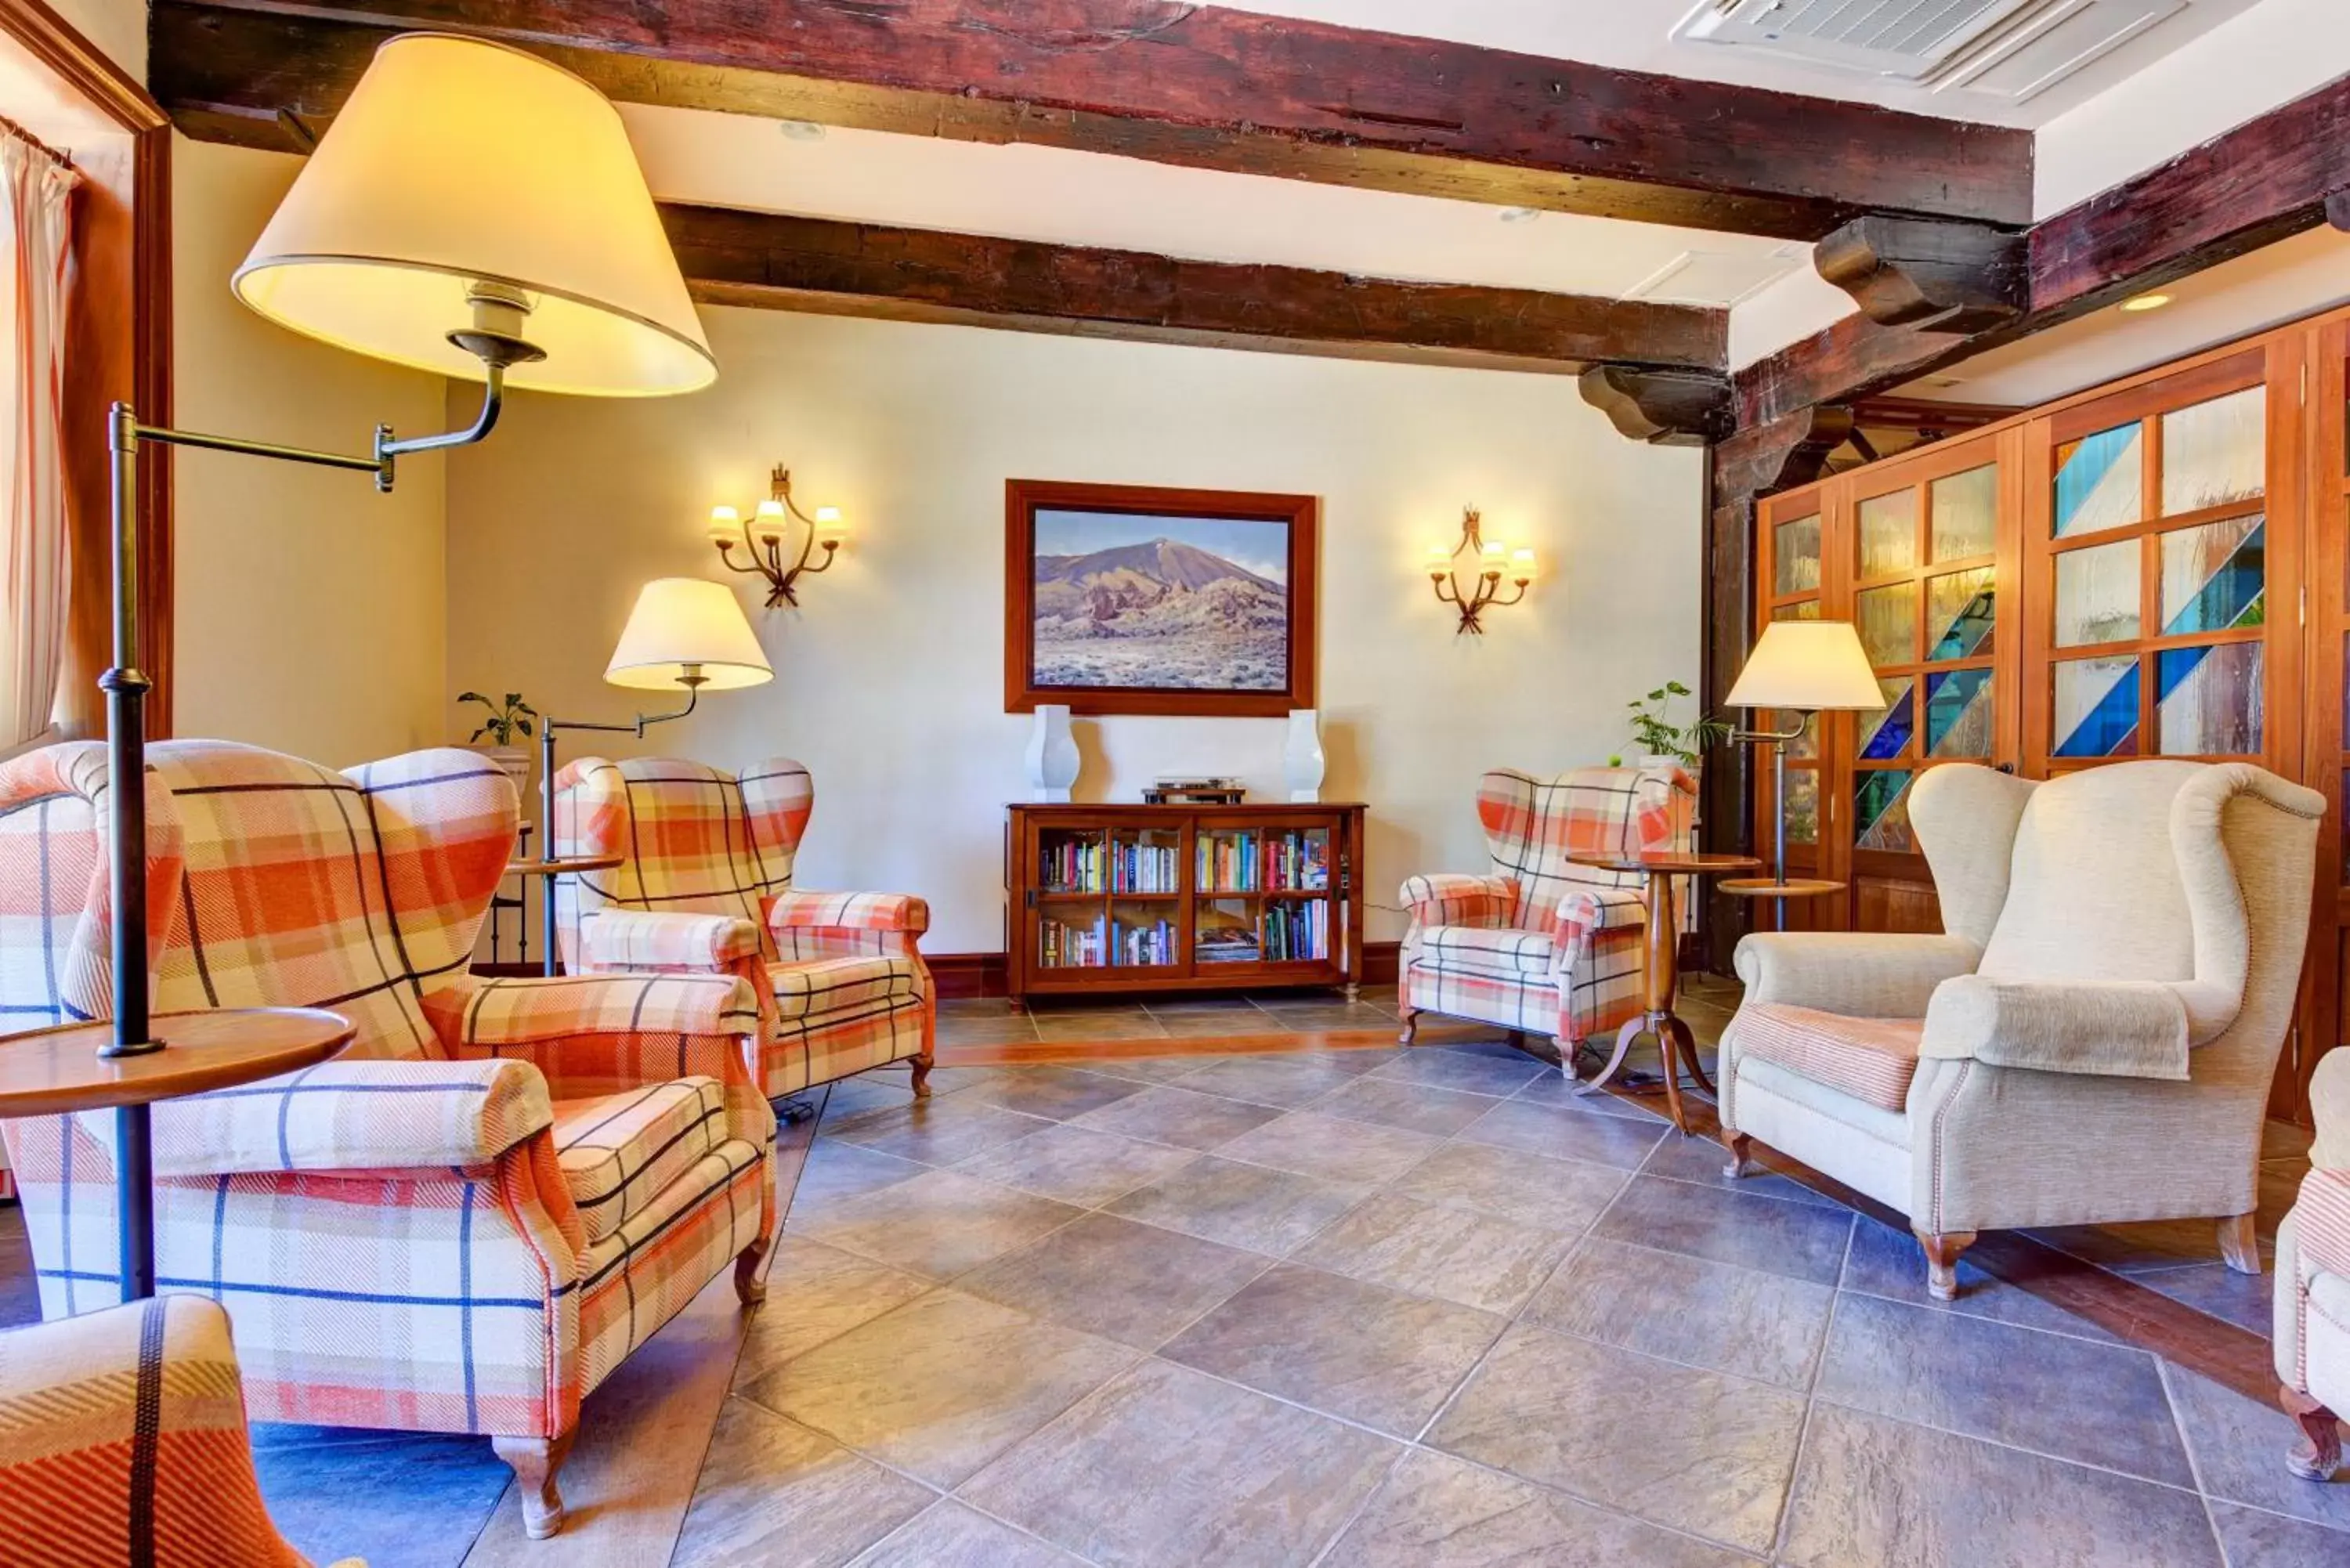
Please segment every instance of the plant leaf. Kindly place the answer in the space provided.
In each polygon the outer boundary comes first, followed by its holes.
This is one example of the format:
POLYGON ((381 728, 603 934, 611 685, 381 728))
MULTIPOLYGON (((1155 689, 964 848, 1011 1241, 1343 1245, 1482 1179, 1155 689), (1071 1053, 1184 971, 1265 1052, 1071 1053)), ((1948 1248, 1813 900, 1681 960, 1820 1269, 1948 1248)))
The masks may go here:
POLYGON ((468 691, 460 694, 456 701, 461 702, 473 701, 487 704, 487 700, 477 691, 468 691))

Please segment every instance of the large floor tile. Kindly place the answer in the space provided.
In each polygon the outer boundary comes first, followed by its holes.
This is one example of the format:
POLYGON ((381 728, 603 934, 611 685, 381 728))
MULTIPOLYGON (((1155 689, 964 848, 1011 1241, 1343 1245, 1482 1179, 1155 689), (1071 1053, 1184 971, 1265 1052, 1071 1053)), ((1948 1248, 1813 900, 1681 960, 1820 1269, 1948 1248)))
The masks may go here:
POLYGON ((958 1279, 958 1288, 1061 1324, 1144 1349, 1154 1348, 1244 1285, 1267 1266, 1263 1255, 1097 1212, 958 1279))
POLYGON ((1954 1312, 2111 1343, 2119 1343, 2100 1326, 2018 1286, 1986 1273, 1961 1256, 1959 1265, 1960 1294, 1955 1302, 1937 1302, 1928 1291, 1925 1253, 1914 1235, 1863 1214, 1855 1222, 1841 1282, 1841 1288, 1935 1310, 1954 1312))
POLYGON ((1075 1044, 1099 1041, 1121 1041, 1167 1037, 1168 1032, 1155 1017, 1139 1009, 1076 1012, 1036 1012, 1034 1021, 1040 1039, 1047 1043, 1075 1044))
POLYGON ((1289 1026, 1260 1008, 1225 1005, 1170 1012, 1154 1004, 1150 1013, 1165 1033, 1172 1037, 1206 1039, 1293 1033, 1289 1026))
POLYGON ((1422 1449, 1409 1452, 1346 1535, 1322 1561, 1326 1568, 1738 1568, 1752 1560, 1445 1455, 1422 1449))
POLYGON ((822 1136, 932 1166, 943 1166, 1043 1129, 1052 1122, 976 1102, 960 1095, 913 1102, 905 1106, 858 1113, 836 1126, 827 1121, 822 1136))
POLYGON ((1586 1095, 1582 1092, 1583 1079, 1569 1079, 1564 1073, 1552 1070, 1534 1079, 1511 1097, 1517 1099, 1622 1116, 1628 1119, 1669 1125, 1661 1093, 1638 1096, 1605 1090, 1586 1095))
POLYGON ((1669 1359, 1798 1389, 1807 1389, 1828 1323, 1835 1293, 1827 1287, 1705 1260, 1595 1239, 1586 1242, 1527 1305, 1522 1319, 1544 1327, 1669 1359))
POLYGON ((1297 1251, 1298 1260, 1347 1275, 1494 1313, 1513 1313, 1550 1274, 1573 1244, 1567 1236, 1482 1213, 1430 1204, 1390 1191, 1374 1196, 1297 1251))
POLYGON ((1372 1074, 1355 1075, 1349 1083, 1313 1103, 1316 1113, 1446 1137, 1454 1135, 1493 1107, 1492 1097, 1384 1077, 1372 1074))
POLYGON ((2217 1501, 2210 1506, 2211 1516, 2226 1552, 2229 1568, 2350 1568, 2350 1532, 2331 1530, 2302 1521, 2217 1501))
POLYGON ((1132 1363, 1133 1351, 951 1290, 940 1290, 831 1341, 741 1388, 740 1396, 939 1487, 951 1488, 1132 1363))
POLYGON ((1159 1350, 1162 1356, 1402 1438, 1414 1438, 1506 1326, 1502 1317, 1293 1264, 1277 1265, 1159 1350))
POLYGON ((484 1438, 473 1436, 276 1428, 255 1424, 255 1463, 272 1522, 304 1554, 322 1565, 349 1556, 363 1557, 372 1568, 456 1568, 508 1488, 513 1476, 484 1438))
MULTIPOLYGON (((1354 1081, 1359 1075, 1325 1057, 1283 1054, 1234 1055, 1212 1062, 1180 1081, 1186 1089, 1285 1108, 1303 1106, 1354 1081)), ((1205 1014, 1183 1015, 1194 1021, 1205 1014)))
POLYGON ((1622 1169, 1542 1157, 1490 1146, 1456 1142, 1442 1147, 1395 1183, 1396 1190, 1440 1206, 1471 1210, 1568 1235, 1580 1235, 1606 1209, 1628 1179, 1622 1169))
POLYGON ((789 1208, 794 1216, 807 1217, 821 1210, 921 1175, 932 1167, 833 1138, 818 1138, 809 1146, 790 1196, 789 1208))
POLYGON ((1783 1274, 1819 1284, 1833 1284, 1840 1275, 1852 1220, 1850 1212, 1757 1195, 1719 1190, 1653 1177, 1635 1177, 1594 1227, 1594 1235, 1783 1274))
POLYGON ((1377 1485, 1399 1452, 1391 1441, 1160 1360, 1141 1364, 988 1469, 963 1490, 972 1503, 1107 1568, 1272 1568, 1309 1563, 1377 1485))
POLYGON ((1278 1108, 1195 1092, 1180 1086, 1162 1084, 1076 1118, 1076 1125, 1141 1139, 1200 1150, 1211 1149, 1282 1115, 1278 1108))
POLYGON ((932 1288, 930 1280, 804 1238, 787 1234, 778 1238, 769 1271, 767 1297, 758 1311, 749 1316, 734 1374, 737 1387, 826 1341, 883 1314, 932 1288))
POLYGON ((1782 1558, 1792 1568, 2220 1568, 2221 1561, 2201 1500, 2193 1494, 1981 1441, 1825 1405, 1814 1411, 1789 1511, 1782 1558))
POLYGON ((2181 1268, 2147 1271, 2128 1276, 2134 1283, 2265 1337, 2273 1334, 2273 1272, 2254 1275, 2241 1274, 2217 1262, 2181 1268))
POLYGON ((1108 1207, 1109 1211, 1188 1234, 1275 1256, 1285 1255, 1361 1201, 1371 1189, 1358 1186, 1338 1184, 1207 1155, 1158 1182, 1130 1193, 1108 1207))
POLYGON ((1399 1176, 1440 1147, 1442 1140, 1430 1134, 1320 1115, 1311 1110, 1286 1114, 1219 1147, 1219 1158, 1252 1162, 1342 1183, 1383 1184, 1399 1176))
POLYGON ((1527 1327, 1513 1329, 1437 1424, 1430 1440, 1433 1446, 1666 1524, 1756 1552, 1769 1550, 1794 1466, 1804 1407, 1799 1396, 1752 1382, 1688 1368, 1527 1327))
POLYGON ((938 1280, 949 1279, 1077 1218, 1084 1210, 950 1171, 938 1170, 821 1210, 805 1221, 794 1217, 788 1232, 840 1248, 938 1280))
POLYGON ((1020 1532, 950 1499, 941 1501, 854 1561, 850 1568, 1085 1568, 1081 1561, 1034 1537, 1020 1532))
POLYGON ((2298 1428, 2272 1402, 2251 1399, 2173 1364, 2165 1364, 2163 1370, 2204 1491, 2214 1499, 2223 1499, 2344 1530, 2350 1530, 2350 1484, 2311 1484, 2289 1474, 2282 1457, 2299 1438, 2298 1428))
POLYGON ((1025 1014, 967 1017, 955 1017, 941 1013, 937 1025, 937 1043, 944 1046, 1026 1044, 1035 1044, 1039 1038, 1033 1021, 1025 1014))
POLYGON ((2145 1352, 1855 1294, 1840 1299, 1816 1389, 1818 1398, 2168 1483, 2189 1488, 2195 1483, 2154 1358, 2145 1352))
POLYGON ((1660 1137, 1670 1135, 1669 1127, 1568 1106, 1553 1106, 1524 1100, 1509 1100, 1496 1106, 1460 1134, 1463 1140, 1554 1158, 1635 1170, 1645 1161, 1660 1137))
POLYGON ((1430 1045, 1410 1047, 1377 1070, 1378 1075, 1391 1079, 1497 1096, 1511 1096, 1540 1075, 1556 1071, 1516 1052, 1499 1054, 1453 1047, 1430 1045))
POLYGON ((1173 1173, 1197 1157, 1196 1151, 1134 1139, 1076 1126, 1056 1126, 972 1157, 952 1168, 958 1172, 1082 1207, 1098 1207, 1130 1190, 1173 1173))
POLYGON ((697 1488, 671 1559, 676 1567, 836 1568, 923 1510, 936 1496, 930 1490, 846 1449, 817 1433, 742 1398, 730 1398, 721 1411, 697 1488))
POLYGON ((1721 1144, 1711 1137, 1669 1137, 1661 1138, 1640 1169, 1644 1174, 1664 1176, 1709 1187, 1807 1202, 1832 1209, 1842 1208, 1836 1199, 1775 1173, 1761 1173, 1733 1178, 1727 1174, 1728 1155, 1721 1144))
POLYGON ((1090 1059, 1070 1064, 1091 1072, 1155 1084, 1170 1083, 1190 1075, 1213 1058, 1197 1054, 1162 1056, 1127 1056, 1090 1059))
POLYGON ((1009 1069, 967 1091, 957 1104, 983 1103, 1027 1115, 1064 1121, 1141 1092, 1134 1081, 1063 1066, 1047 1065, 1009 1069))

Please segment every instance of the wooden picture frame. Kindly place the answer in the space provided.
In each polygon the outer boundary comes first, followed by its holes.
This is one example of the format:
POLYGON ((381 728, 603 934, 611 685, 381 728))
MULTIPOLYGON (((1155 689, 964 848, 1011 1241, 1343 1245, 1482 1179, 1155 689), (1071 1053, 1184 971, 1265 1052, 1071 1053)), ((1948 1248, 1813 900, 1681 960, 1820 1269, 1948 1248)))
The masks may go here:
MULTIPOLYGON (((1273 717, 1315 705, 1317 498, 1308 495, 1009 479, 1005 490, 1005 711, 1029 712, 1041 703, 1064 703, 1077 714, 1273 717), (1049 629, 1077 618, 1069 593, 1044 585, 1046 616, 1039 622, 1039 515, 1048 545, 1100 538, 1102 548, 1072 555, 1049 549, 1047 558, 1067 563, 1171 543, 1150 560, 1185 563, 1175 575, 1193 576, 1195 566, 1261 607, 1268 590, 1285 599, 1279 630, 1140 633, 1121 649, 1119 637, 1055 639, 1049 629), (1148 679, 1153 673, 1171 675, 1187 657, 1211 682, 1148 679), (1243 538, 1259 570, 1251 571, 1220 545, 1243 538), (1104 679, 1080 681, 1069 678, 1082 661, 1106 665, 1104 679), (1274 538, 1234 524, 1277 525, 1279 563, 1267 558, 1274 538), (1236 673, 1231 684, 1211 683, 1220 665, 1236 673), (1140 679, 1116 681, 1121 665, 1135 669, 1140 679), (1107 657, 1087 661, 1084 650, 1096 647, 1107 657), (1196 654, 1181 646, 1189 639, 1201 642, 1196 654), (1279 669, 1264 672, 1278 649, 1279 669)), ((1097 625, 1145 617, 1159 602, 1153 593, 1201 591, 1197 585, 1152 582, 1155 567, 1146 566, 1111 588, 1097 571, 1066 587, 1090 594, 1097 625)))

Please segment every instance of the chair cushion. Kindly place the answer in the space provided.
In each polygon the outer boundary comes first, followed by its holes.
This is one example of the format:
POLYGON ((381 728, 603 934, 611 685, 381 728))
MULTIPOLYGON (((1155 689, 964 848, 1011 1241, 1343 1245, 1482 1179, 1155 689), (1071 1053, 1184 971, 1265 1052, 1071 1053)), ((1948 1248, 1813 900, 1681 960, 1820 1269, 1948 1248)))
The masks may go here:
POLYGON ((1554 942, 1549 933, 1513 929, 1438 925, 1421 929, 1419 961, 1448 972, 1541 979, 1550 975, 1554 954, 1554 942))
POLYGON ((907 954, 869 954, 864 955, 770 964, 766 971, 781 1020, 809 1019, 837 1012, 874 1012, 919 1002, 921 993, 920 961, 907 954))
POLYGON ((555 1102, 553 1133, 565 1181, 591 1244, 615 1233, 664 1188, 727 1138, 723 1091, 712 1077, 689 1077, 613 1095, 555 1102))
POLYGON ((1801 1076, 1883 1109, 1901 1113, 1918 1064, 1922 1019, 1851 1017, 1793 1005, 1750 1003, 1741 1008, 1736 1019, 1738 1050, 1784 1067, 1801 1076))

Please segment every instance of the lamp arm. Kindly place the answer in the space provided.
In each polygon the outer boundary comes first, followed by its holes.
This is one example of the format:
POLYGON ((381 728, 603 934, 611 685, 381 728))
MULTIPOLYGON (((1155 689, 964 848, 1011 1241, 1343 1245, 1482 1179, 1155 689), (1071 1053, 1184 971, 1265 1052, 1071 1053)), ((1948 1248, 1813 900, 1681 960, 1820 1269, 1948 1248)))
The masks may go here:
POLYGON ((387 492, 392 487, 395 459, 400 456, 471 445, 484 440, 497 425, 503 408, 504 366, 492 359, 486 363, 483 401, 473 423, 462 429, 432 435, 394 440, 389 426, 378 426, 375 443, 379 489, 387 492))
POLYGON ((1730 737, 1734 742, 1755 742, 1785 743, 1800 738, 1809 722, 1810 715, 1798 711, 1792 725, 1784 730, 1761 731, 1747 729, 1733 729, 1730 737))
POLYGON ((502 409, 504 368, 492 364, 488 369, 484 403, 473 424, 462 430, 428 436, 394 440, 389 426, 377 426, 373 456, 363 456, 192 431, 126 421, 129 441, 205 450, 375 473, 379 492, 389 493, 393 487, 397 456, 473 444, 486 438, 496 423, 502 409))

